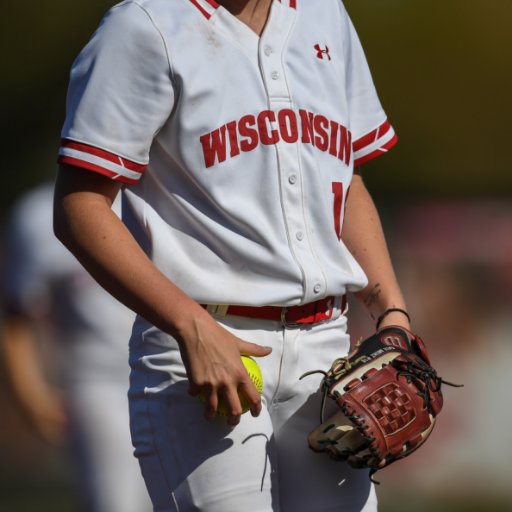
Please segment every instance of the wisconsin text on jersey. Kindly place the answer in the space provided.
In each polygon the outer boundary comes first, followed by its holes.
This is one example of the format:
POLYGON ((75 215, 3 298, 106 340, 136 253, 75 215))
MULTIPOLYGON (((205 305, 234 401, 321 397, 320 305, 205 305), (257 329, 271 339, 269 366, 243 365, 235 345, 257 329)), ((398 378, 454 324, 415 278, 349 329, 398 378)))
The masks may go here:
POLYGON ((243 152, 253 151, 259 144, 268 145, 276 144, 282 141, 290 144, 297 143, 300 136, 300 141, 305 144, 311 144, 321 151, 328 152, 342 161, 348 166, 350 162, 352 151, 352 136, 350 131, 343 125, 320 114, 315 114, 300 108, 298 115, 293 109, 286 108, 276 112, 269 110, 265 110, 256 115, 244 115, 237 121, 231 121, 200 137, 206 168, 214 165, 217 159, 220 164, 228 158, 228 140, 229 142, 229 157, 233 158, 243 152))

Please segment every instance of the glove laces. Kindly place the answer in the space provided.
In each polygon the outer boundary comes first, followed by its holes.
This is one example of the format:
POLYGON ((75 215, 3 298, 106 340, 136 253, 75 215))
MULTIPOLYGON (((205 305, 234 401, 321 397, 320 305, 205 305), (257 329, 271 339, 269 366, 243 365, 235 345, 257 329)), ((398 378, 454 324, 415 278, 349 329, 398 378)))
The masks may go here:
POLYGON ((463 385, 455 384, 445 380, 438 376, 436 370, 430 366, 424 363, 420 359, 410 357, 406 352, 401 356, 391 361, 390 364, 397 369, 397 378, 404 375, 409 383, 413 382, 419 390, 417 394, 423 399, 424 407, 431 413, 433 413, 432 404, 432 399, 433 393, 439 392, 442 384, 448 385, 452 387, 463 387, 463 385))

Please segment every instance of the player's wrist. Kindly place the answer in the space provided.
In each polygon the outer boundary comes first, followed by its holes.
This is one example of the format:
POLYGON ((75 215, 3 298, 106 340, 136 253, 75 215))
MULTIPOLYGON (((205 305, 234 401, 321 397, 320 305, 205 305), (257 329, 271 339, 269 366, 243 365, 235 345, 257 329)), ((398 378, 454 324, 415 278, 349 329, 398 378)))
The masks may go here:
POLYGON ((194 305, 181 311, 173 323, 173 334, 181 345, 186 345, 190 339, 191 340, 196 339, 198 335, 204 332, 208 332, 209 326, 215 320, 198 304, 194 304, 194 305))
POLYGON ((377 331, 390 326, 396 326, 404 328, 410 331, 411 327, 411 318, 408 312, 405 307, 402 308, 394 307, 385 310, 378 316, 375 327, 377 331))

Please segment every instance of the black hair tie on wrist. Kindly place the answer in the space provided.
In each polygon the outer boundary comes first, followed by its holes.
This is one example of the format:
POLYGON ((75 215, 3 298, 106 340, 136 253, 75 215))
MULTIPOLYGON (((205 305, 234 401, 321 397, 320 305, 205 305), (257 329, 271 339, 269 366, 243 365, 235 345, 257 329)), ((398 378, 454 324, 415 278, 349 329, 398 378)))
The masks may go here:
POLYGON ((401 313, 406 316, 410 324, 411 320, 410 315, 409 316, 408 312, 400 308, 389 308, 380 315, 377 320, 376 325, 376 330, 378 330, 384 318, 389 314, 393 312, 397 312, 401 313))

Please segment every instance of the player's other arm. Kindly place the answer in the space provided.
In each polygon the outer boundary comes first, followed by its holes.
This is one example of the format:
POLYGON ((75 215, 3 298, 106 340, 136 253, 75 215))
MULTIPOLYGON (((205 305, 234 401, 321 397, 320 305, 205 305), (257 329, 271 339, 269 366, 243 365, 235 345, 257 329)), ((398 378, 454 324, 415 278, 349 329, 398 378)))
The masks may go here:
MULTIPOLYGON (((363 181, 359 167, 354 174, 347 201, 345 218, 342 234, 342 238, 347 247, 366 273, 368 280, 368 285, 355 296, 363 303, 371 318, 375 321, 386 311, 391 308, 397 308, 407 311, 406 305, 395 274, 383 232, 379 215, 372 199, 363 181)), ((408 318, 401 312, 391 312, 382 319, 380 326, 396 325, 410 329, 408 318)))
POLYGON ((190 392, 195 395, 202 390, 205 395, 205 417, 210 418, 214 417, 219 398, 225 399, 229 411, 228 422, 233 425, 239 422, 242 411, 237 389, 247 397, 253 415, 258 415, 261 409, 260 396, 247 374, 239 355, 266 356, 271 350, 235 337, 223 328, 199 305, 162 274, 142 250, 125 226, 110 207, 120 188, 120 184, 101 175, 71 166, 61 166, 56 183, 54 210, 54 230, 56 235, 100 284, 116 298, 159 328, 177 338, 190 383, 190 392))

